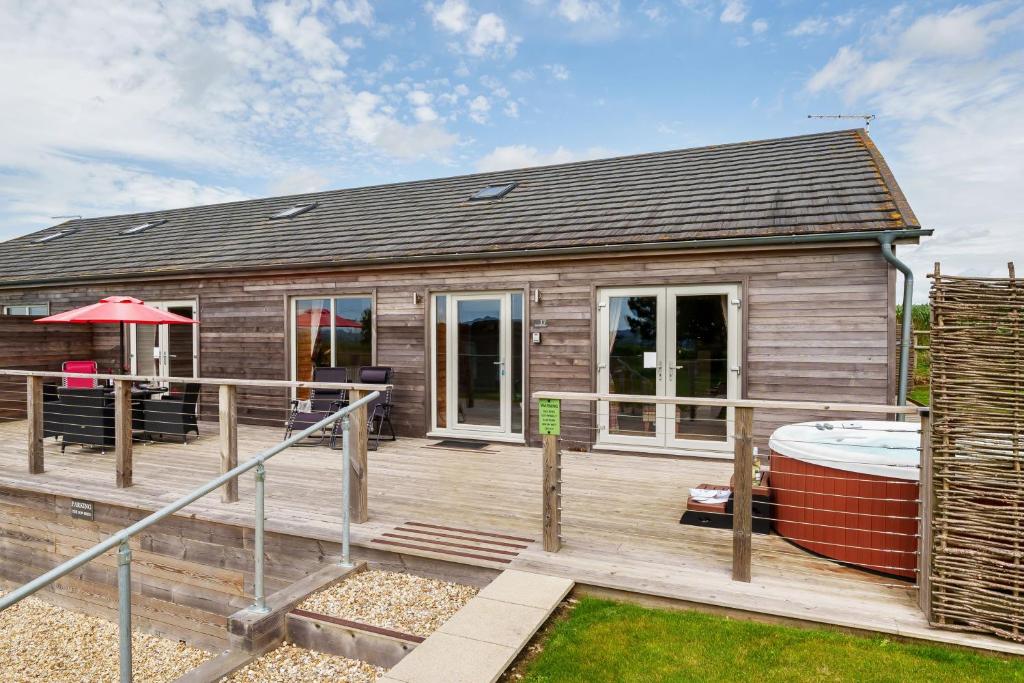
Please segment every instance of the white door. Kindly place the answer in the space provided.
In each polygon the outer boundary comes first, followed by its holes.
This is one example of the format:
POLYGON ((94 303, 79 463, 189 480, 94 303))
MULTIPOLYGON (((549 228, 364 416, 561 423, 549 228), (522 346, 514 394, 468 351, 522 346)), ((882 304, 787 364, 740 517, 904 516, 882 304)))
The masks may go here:
MULTIPOLYGON (((688 396, 706 398, 739 398, 739 289, 737 285, 699 285, 678 287, 645 287, 601 290, 599 294, 598 355, 598 392, 650 396, 688 396)), ((733 410, 709 407, 625 402, 599 403, 598 409, 600 443, 707 450, 731 450, 733 410)))
MULTIPOLYGON (((198 377, 199 367, 198 351, 199 333, 197 325, 133 325, 129 326, 132 374, 150 376, 198 377)), ((196 319, 197 305, 193 300, 148 303, 154 308, 184 316, 192 319, 196 319)))
POLYGON ((494 438, 511 437, 522 433, 522 371, 523 365, 522 294, 513 292, 434 295, 432 302, 432 313, 435 345, 433 381, 434 406, 433 433, 494 438))

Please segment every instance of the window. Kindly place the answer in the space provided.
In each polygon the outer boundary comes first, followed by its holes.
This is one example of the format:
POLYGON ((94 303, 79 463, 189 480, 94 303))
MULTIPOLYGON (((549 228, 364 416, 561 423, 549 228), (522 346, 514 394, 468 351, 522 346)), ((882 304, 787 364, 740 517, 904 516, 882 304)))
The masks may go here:
POLYGON ((517 185, 514 181, 510 183, 488 186, 478 191, 470 197, 470 200, 485 200, 498 199, 510 193, 517 185))
MULTIPOLYGON (((292 322, 293 352, 293 378, 297 381, 311 381, 315 367, 343 367, 347 369, 349 381, 358 381, 359 367, 374 365, 374 354, 372 297, 365 295, 328 298, 301 298, 293 300, 292 322)), ((300 392, 299 398, 306 398, 304 392, 300 392)))
POLYGON ((36 243, 43 243, 48 242, 61 237, 68 234, 72 234, 73 230, 64 230, 60 231, 53 232, 36 239, 36 243))
POLYGON ((307 212, 318 206, 316 202, 308 204, 296 205, 278 211, 270 216, 270 220, 283 219, 292 218, 307 212))
POLYGON ((124 235, 128 235, 140 233, 152 228, 163 224, 167 222, 166 219, 159 219, 140 224, 121 231, 120 234, 124 235))
POLYGON ((43 304, 11 305, 3 305, 3 314, 10 316, 32 316, 34 317, 45 316, 49 314, 49 303, 43 304))

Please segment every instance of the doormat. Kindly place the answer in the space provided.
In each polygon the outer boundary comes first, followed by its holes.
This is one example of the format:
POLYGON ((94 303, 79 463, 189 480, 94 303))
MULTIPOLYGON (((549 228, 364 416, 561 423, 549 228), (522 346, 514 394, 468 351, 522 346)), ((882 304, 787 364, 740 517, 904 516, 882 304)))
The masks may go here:
POLYGON ((490 444, 488 442, 452 439, 443 439, 430 445, 430 447, 462 450, 481 451, 486 450, 490 444))

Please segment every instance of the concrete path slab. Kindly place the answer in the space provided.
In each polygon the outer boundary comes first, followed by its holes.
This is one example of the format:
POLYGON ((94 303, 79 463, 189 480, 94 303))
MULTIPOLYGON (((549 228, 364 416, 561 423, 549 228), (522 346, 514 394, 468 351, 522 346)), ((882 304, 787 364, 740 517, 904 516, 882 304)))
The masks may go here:
POLYGON ((377 683, 494 683, 574 586, 572 580, 507 569, 381 679, 377 683))

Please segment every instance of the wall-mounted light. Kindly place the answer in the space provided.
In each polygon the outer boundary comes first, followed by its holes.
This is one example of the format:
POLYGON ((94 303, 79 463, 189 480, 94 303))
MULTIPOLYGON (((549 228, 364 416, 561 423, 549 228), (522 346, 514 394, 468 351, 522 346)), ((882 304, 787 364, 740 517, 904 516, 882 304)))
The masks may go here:
POLYGON ((413 292, 412 295, 412 304, 415 305, 419 305, 421 302, 421 297, 419 293, 417 292, 413 292))
POLYGON ((534 289, 533 292, 533 303, 537 304, 541 303, 541 299, 540 290, 538 289, 534 289))

